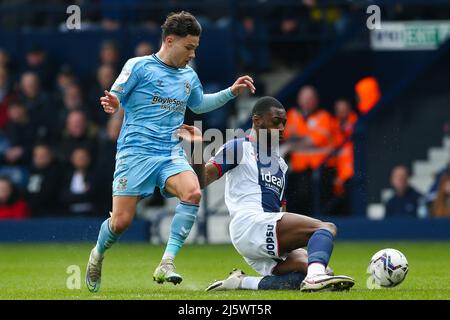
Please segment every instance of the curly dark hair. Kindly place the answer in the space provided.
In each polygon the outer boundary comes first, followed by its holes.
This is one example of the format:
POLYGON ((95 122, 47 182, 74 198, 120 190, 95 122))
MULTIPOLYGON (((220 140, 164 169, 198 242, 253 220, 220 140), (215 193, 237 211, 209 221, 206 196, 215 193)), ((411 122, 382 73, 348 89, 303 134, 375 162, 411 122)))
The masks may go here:
POLYGON ((189 35, 198 36, 200 35, 202 30, 201 26, 195 17, 190 13, 186 11, 182 11, 180 12, 173 12, 168 15, 164 23, 161 27, 162 31, 162 39, 164 40, 167 36, 171 35, 175 35, 181 37, 185 37, 189 35))

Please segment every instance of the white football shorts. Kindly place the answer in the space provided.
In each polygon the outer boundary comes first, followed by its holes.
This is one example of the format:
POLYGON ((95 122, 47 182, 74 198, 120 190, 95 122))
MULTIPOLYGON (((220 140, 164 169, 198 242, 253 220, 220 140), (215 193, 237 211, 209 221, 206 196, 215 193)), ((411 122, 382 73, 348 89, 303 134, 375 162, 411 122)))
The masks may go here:
POLYGON ((280 256, 276 224, 282 217, 285 212, 274 212, 252 211, 238 213, 234 215, 229 226, 230 236, 233 244, 237 251, 243 256, 245 260, 255 271, 264 276, 268 275, 272 275, 272 271, 275 266, 287 258, 287 254, 280 256))

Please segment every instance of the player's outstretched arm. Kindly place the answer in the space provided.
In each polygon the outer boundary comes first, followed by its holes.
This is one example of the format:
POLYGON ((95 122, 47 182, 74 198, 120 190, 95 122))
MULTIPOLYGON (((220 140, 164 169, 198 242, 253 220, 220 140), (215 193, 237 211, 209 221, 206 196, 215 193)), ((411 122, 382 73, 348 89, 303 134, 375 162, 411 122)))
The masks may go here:
POLYGON ((194 160, 192 166, 198 177, 201 189, 205 188, 207 186, 220 178, 220 174, 219 170, 216 166, 211 163, 204 163, 203 160, 202 149, 203 140, 201 131, 197 127, 184 124, 177 130, 177 136, 186 141, 190 142, 194 144, 194 160))
POLYGON ((105 96, 100 97, 100 101, 103 108, 105 112, 109 114, 113 114, 117 112, 119 109, 120 103, 117 97, 112 94, 106 90, 104 92, 105 96))
POLYGON ((248 90, 254 94, 256 89, 253 84, 253 80, 250 76, 246 75, 241 77, 240 77, 234 82, 232 86, 218 92, 210 94, 205 94, 204 95, 202 91, 198 91, 192 95, 192 99, 189 104, 191 110, 195 113, 199 114, 209 112, 221 107, 229 101, 235 98, 242 93, 247 90, 248 90))

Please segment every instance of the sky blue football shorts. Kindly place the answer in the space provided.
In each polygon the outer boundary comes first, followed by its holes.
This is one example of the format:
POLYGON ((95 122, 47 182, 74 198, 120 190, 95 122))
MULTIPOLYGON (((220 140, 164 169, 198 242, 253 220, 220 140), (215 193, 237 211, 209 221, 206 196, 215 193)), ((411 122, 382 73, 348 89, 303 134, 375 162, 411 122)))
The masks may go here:
POLYGON ((175 196, 165 191, 165 185, 168 178, 179 173, 186 171, 194 172, 192 168, 187 161, 185 156, 181 155, 176 155, 152 156, 140 154, 134 154, 127 152, 119 152, 116 157, 116 161, 113 185, 113 195, 134 196, 138 196, 144 198, 152 195, 156 186, 160 187, 161 194, 167 198, 175 196))

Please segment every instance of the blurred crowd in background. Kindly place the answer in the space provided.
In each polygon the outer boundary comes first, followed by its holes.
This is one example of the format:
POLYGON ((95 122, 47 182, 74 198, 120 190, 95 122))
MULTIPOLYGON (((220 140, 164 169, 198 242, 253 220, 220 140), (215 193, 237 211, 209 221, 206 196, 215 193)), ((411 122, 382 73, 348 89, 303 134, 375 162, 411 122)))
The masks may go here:
MULTIPOLYGON (((118 50, 112 42, 104 42, 99 55, 99 65, 90 83, 81 84, 69 66, 63 65, 59 69, 47 58, 45 50, 38 46, 32 46, 26 54, 26 65, 16 66, 13 58, 0 49, 0 170, 2 191, 0 203, 13 203, 22 194, 28 205, 20 204, 16 213, 11 212, 11 216, 29 216, 37 217, 47 215, 102 215, 108 210, 111 200, 111 186, 117 138, 120 132, 122 121, 121 116, 111 117, 104 113, 99 103, 99 98, 105 89, 109 91, 120 70, 122 62, 118 50)), ((136 55, 147 55, 152 53, 153 47, 148 43, 141 43, 136 48, 136 55)))

